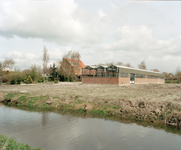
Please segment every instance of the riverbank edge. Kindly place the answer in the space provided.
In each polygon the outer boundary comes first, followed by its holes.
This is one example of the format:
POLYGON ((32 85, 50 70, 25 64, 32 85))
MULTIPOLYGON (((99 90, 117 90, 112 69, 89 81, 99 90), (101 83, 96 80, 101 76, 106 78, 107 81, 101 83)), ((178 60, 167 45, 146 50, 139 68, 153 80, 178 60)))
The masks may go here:
POLYGON ((16 106, 20 107, 22 106, 35 108, 46 109, 50 109, 48 110, 55 109, 70 112, 81 113, 85 113, 89 115, 95 115, 99 117, 115 117, 128 120, 140 121, 147 122, 151 122, 155 124, 163 124, 172 126, 177 127, 181 127, 181 105, 165 102, 156 102, 140 101, 126 100, 122 99, 115 102, 101 100, 90 102, 79 100, 77 96, 75 97, 71 97, 73 101, 66 102, 66 100, 61 98, 61 97, 52 98, 52 97, 48 95, 32 96, 28 93, 19 93, 15 92, 13 93, 0 93, 0 102, 1 102, 10 106, 16 106))
POLYGON ((23 144, 19 142, 18 142, 14 139, 8 137, 1 134, 0 135, 0 149, 3 150, 9 149, 16 150, 20 149, 33 150, 44 150, 41 148, 32 148, 27 144, 23 144))

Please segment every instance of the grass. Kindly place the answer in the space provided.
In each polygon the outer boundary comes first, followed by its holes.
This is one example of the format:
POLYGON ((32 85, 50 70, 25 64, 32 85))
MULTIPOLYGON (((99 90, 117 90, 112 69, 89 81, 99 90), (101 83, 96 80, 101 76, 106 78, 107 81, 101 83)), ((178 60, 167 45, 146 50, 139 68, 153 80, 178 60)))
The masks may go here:
POLYGON ((118 109, 120 108, 116 106, 112 106, 112 108, 117 109, 118 109))
POLYGON ((108 113, 103 110, 99 110, 101 109, 95 110, 94 109, 90 112, 93 114, 100 115, 108 115, 106 114, 108 113))
POLYGON ((0 149, 5 150, 44 150, 40 148, 32 148, 27 144, 22 144, 18 142, 15 141, 17 140, 10 138, 9 138, 5 136, 0 134, 0 149))
POLYGON ((171 114, 172 112, 172 110, 171 110, 167 112, 167 114, 171 114))

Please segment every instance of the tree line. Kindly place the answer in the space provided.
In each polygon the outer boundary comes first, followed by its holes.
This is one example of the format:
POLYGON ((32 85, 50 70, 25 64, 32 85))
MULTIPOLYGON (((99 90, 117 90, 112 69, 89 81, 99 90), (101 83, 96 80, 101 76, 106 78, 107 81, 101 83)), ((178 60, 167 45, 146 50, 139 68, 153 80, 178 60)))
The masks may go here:
MULTIPOLYGON (((48 51, 46 47, 44 47, 43 52, 42 62, 42 66, 33 64, 30 68, 31 69, 26 69, 22 71, 21 72, 19 68, 13 67, 16 68, 14 72, 6 70, 8 71, 3 71, 4 68, 9 68, 12 70, 13 66, 15 65, 15 61, 12 59, 7 59, 7 58, 2 62, 0 62, 0 74, 3 74, 3 82, 14 83, 18 83, 22 82, 29 83, 35 82, 54 81, 54 82, 61 81, 75 81, 76 79, 74 69, 72 65, 68 60, 68 59, 77 60, 79 61, 81 57, 80 53, 76 51, 69 51, 63 55, 61 59, 56 62, 52 63, 54 64, 49 64, 50 57, 48 51)), ((168 79, 171 77, 175 77, 180 84, 181 82, 181 68, 179 67, 178 67, 175 74, 164 72, 163 73, 166 79, 168 79)), ((130 63, 116 62, 114 62, 114 61, 102 64, 103 63, 97 64, 99 65, 104 65, 108 66, 113 65, 119 65, 129 67, 133 67, 130 63)), ((138 63, 138 68, 146 70, 147 69, 145 61, 141 61, 139 65, 138 63)), ((151 71, 160 72, 158 69, 151 69, 151 71)))

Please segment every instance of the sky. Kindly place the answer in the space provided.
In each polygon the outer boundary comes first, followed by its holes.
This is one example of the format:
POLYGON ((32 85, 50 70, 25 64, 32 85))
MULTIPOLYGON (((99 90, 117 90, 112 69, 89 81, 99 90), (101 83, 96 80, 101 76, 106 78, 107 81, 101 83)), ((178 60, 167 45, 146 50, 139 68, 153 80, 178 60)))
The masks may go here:
POLYGON ((157 69, 162 72, 170 72, 175 73, 178 66, 181 66, 181 1, 140 1, 102 0, 61 0, 27 1, 26 0, 16 1, 0 0, 0 61, 2 61, 6 58, 11 58, 15 60, 15 66, 21 69, 21 70, 30 68, 32 64, 42 65, 43 50, 45 45, 50 56, 49 64, 61 60, 63 54, 67 53, 69 50, 78 51, 81 55, 81 59, 85 65, 90 65, 111 62, 117 62, 130 63, 133 67, 137 68, 141 61, 145 61, 148 70, 153 69, 157 69))

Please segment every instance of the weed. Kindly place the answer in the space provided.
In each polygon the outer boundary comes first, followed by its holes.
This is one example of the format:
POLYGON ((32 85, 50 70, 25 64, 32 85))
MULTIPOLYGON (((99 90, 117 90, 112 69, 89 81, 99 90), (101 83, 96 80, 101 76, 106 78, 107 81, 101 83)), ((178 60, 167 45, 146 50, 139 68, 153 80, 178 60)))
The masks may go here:
POLYGON ((53 99, 59 99, 59 97, 53 97, 53 99))
POLYGON ((112 108, 117 109, 118 109, 120 108, 116 106, 112 106, 112 108))
POLYGON ((178 110, 181 111, 181 108, 178 110))
POLYGON ((164 114, 161 114, 160 117, 163 118, 164 118, 164 114))
POLYGON ((92 110, 92 113, 98 115, 106 115, 108 114, 104 111, 99 109, 97 110, 92 110))
POLYGON ((107 106, 102 109, 107 109, 108 107, 107 106))
POLYGON ((105 101, 105 103, 108 103, 108 101, 105 101))
POLYGON ((17 95, 19 94, 17 93, 8 93, 8 94, 4 96, 4 98, 9 99, 11 99, 17 95))
POLYGON ((22 96, 18 98, 17 101, 20 102, 26 102, 27 101, 27 97, 26 96, 22 96))
POLYGON ((172 110, 171 110, 167 112, 167 114, 171 114, 172 112, 172 110))
POLYGON ((17 140, 12 139, 2 135, 0 135, 0 149, 4 149, 4 148, 8 150, 12 150, 13 148, 13 150, 17 149, 28 150, 43 150, 40 148, 32 148, 28 145, 22 144, 15 141, 17 140))
POLYGON ((60 100, 65 101, 67 99, 65 97, 61 97, 60 100))

